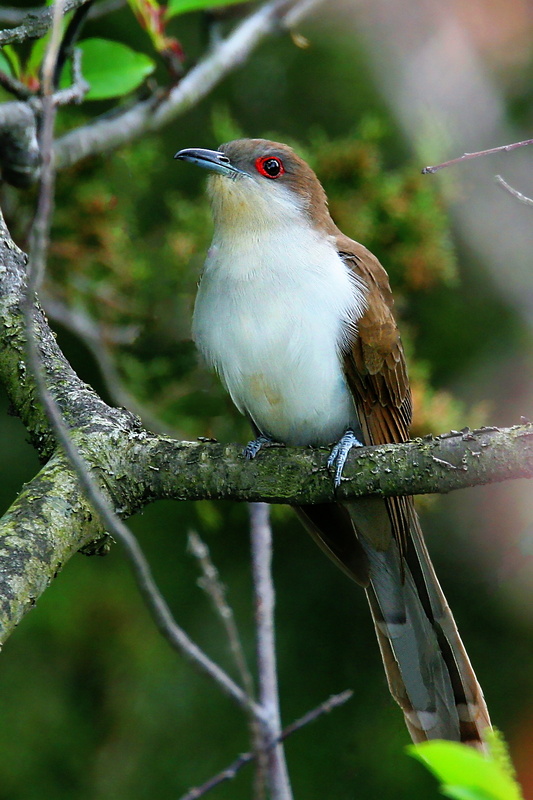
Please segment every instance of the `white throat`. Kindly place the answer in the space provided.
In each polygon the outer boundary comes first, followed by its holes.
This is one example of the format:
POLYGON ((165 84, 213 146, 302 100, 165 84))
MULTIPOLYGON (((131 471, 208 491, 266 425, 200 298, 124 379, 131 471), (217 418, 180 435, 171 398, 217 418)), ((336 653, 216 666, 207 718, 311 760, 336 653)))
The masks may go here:
POLYGON ((284 211, 272 203, 251 206, 249 199, 246 205, 234 204, 234 225, 219 219, 198 292, 193 321, 193 337, 208 363, 216 369, 240 411, 250 417, 260 432, 288 445, 325 445, 338 440, 348 427, 358 429, 356 411, 342 370, 342 348, 355 333, 355 327, 365 308, 365 288, 339 257, 332 239, 313 229, 303 211, 295 205, 284 211))

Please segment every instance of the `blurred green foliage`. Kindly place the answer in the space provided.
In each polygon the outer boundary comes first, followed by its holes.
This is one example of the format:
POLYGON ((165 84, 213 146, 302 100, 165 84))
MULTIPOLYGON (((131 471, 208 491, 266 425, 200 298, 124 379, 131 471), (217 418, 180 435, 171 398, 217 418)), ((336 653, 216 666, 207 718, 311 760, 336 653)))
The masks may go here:
POLYGON ((523 796, 518 785, 506 746, 499 732, 495 730, 487 734, 488 754, 482 754, 465 745, 453 742, 437 741, 427 742, 407 747, 408 752, 420 761, 437 777, 441 784, 440 790, 443 795, 454 800, 522 800, 523 796))
MULTIPOLYGON (((289 142, 312 163, 328 191, 333 215, 344 233, 362 241, 380 257, 390 274, 409 362, 416 407, 416 433, 478 424, 498 411, 491 396, 453 392, 470 370, 489 370, 494 352, 517 354, 524 330, 466 251, 460 251, 460 271, 437 182, 422 177, 372 83, 361 47, 352 32, 326 26, 310 30, 311 48, 297 50, 288 37, 268 42, 205 101, 167 129, 114 153, 86 160, 58 177, 47 292, 66 306, 97 321, 102 331, 101 347, 114 359, 122 385, 154 416, 182 436, 215 435, 221 439, 245 441, 250 432, 215 379, 199 365, 189 333, 195 286, 212 232, 200 172, 171 161, 175 151, 186 146, 212 146, 239 135, 263 136, 289 142), (131 344, 118 346, 110 332, 133 326, 140 332, 131 344)), ((230 763, 249 743, 243 714, 170 651, 150 622, 117 547, 105 559, 75 557, 7 644, 0 665, 0 800, 36 800, 45 797, 85 800, 173 799, 230 763)), ((296 797, 308 800, 363 798, 435 798, 434 780, 402 752, 407 736, 400 713, 389 697, 364 595, 324 558, 285 508, 274 508, 279 664, 283 717, 286 724, 336 692, 352 686, 356 693, 351 702, 290 738, 286 750, 296 797)), ((197 504, 160 502, 130 522, 179 621, 207 652, 232 670, 225 640, 208 602, 196 585, 198 568, 185 552, 186 532, 193 527, 206 538, 230 595, 250 663, 255 655, 245 507, 206 501, 197 504)), ((510 733, 519 723, 525 697, 533 697, 532 634, 510 611, 465 548, 465 529, 474 512, 449 503, 443 516, 435 507, 426 521, 442 582, 498 724, 510 733), (493 642, 506 656, 504 663, 494 658, 493 642)), ((0 505, 6 508, 22 484, 36 473, 37 460, 18 421, 0 414, 0 437, 3 447, 0 505)), ((86 25, 86 37, 109 37, 153 58, 149 41, 127 8, 86 25)), ((80 375, 110 400, 113 396, 84 342, 57 323, 60 344, 80 375)), ((203 52, 207 37, 202 15, 189 15, 169 21, 169 34, 179 36, 189 65, 203 52)), ((24 247, 34 197, 4 189, 3 204, 18 242, 24 247)), ((60 111, 58 126, 63 131, 113 106, 105 102, 60 111)), ((212 794, 213 798, 250 798, 250 769, 212 794)))

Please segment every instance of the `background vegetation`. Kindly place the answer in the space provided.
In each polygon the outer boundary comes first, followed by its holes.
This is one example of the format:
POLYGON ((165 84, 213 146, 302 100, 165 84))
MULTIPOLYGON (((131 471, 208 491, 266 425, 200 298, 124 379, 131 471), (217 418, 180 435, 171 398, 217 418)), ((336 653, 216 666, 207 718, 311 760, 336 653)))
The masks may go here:
MULTIPOLYGON (((163 131, 112 154, 91 158, 60 174, 46 293, 60 344, 80 375, 109 401, 121 388, 141 407, 147 421, 187 439, 202 435, 244 442, 250 433, 215 380, 198 362, 188 331, 196 283, 210 235, 210 219, 200 172, 171 160, 182 146, 212 147, 235 136, 261 136, 291 143, 312 163, 327 189, 334 217, 345 233, 362 241, 378 255, 390 273, 409 357, 416 402, 415 434, 486 423, 510 425, 531 412, 531 275, 522 290, 523 305, 504 292, 456 214, 472 191, 489 193, 505 210, 491 220, 505 242, 507 216, 526 220, 526 210, 491 184, 492 164, 434 177, 419 175, 425 159, 436 162, 444 151, 436 133, 419 142, 404 136, 373 65, 367 18, 328 8, 304 29, 311 46, 297 48, 289 36, 267 42, 205 101, 163 131), (88 318, 98 331, 97 354, 72 331, 88 318), (118 372, 111 387, 101 377, 102 352, 118 372)), ((245 722, 229 700, 175 657, 150 622, 117 547, 106 558, 75 557, 7 644, 0 662, 0 799, 21 800, 46 797, 103 800, 174 798, 223 767, 248 746, 245 722)), ((353 687, 352 701, 289 739, 286 752, 297 798, 431 798, 438 794, 434 782, 403 750, 407 737, 401 715, 389 698, 365 598, 313 545, 287 508, 274 508, 279 665, 284 722, 290 722, 332 693, 353 687)), ((529 490, 519 483, 467 491, 425 503, 423 523, 438 572, 488 700, 494 722, 508 738, 526 793, 533 790, 533 628, 531 610, 532 507, 529 490)), ((177 618, 206 651, 230 667, 224 637, 197 582, 198 567, 186 548, 187 532, 194 528, 207 540, 227 588, 250 659, 253 651, 246 507, 205 501, 197 504, 161 502, 131 521, 177 618)), ((524 77, 533 53, 524 44, 515 59, 499 56, 496 16, 488 16, 485 57, 501 86, 508 121, 525 126, 531 118, 530 89, 524 77)), ((9 417, 4 400, 0 421, 0 511, 4 510, 37 469, 37 459, 18 420, 9 417)), ((152 55, 150 42, 126 7, 88 25, 83 36, 106 36, 152 55)), ((171 26, 191 64, 203 52, 207 35, 204 15, 195 13, 177 18, 171 26)), ((34 194, 3 187, 2 205, 19 244, 24 247, 34 194)), ((105 100, 62 112, 58 122, 65 130, 110 106, 105 100)), ((236 800, 251 795, 246 772, 212 796, 236 800)), ((523 252, 528 252, 531 223, 523 225, 523 252)), ((513 259, 499 267, 513 284, 513 259)), ((487 139, 473 143, 479 148, 504 143, 487 139)), ((475 40, 476 28, 461 20, 475 40)))

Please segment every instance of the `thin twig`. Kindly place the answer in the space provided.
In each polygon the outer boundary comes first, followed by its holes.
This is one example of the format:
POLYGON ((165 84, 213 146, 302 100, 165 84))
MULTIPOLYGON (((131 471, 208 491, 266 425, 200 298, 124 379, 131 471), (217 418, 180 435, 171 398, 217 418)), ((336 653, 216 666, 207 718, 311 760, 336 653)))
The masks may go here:
POLYGON ((188 546, 190 551, 199 562, 203 575, 198 584, 204 589, 211 599, 214 607, 224 626, 233 658, 243 686, 250 699, 254 699, 254 686, 252 676, 247 664, 233 611, 225 596, 225 587, 220 579, 218 571, 211 559, 208 547, 195 531, 189 531, 188 546))
POLYGON ((283 747, 280 743, 271 748, 270 743, 278 739, 281 733, 281 723, 276 663, 274 613, 275 597, 271 571, 272 551, 272 534, 269 519, 269 505, 264 503, 251 503, 249 507, 251 536, 252 568, 256 606, 257 653, 259 691, 259 701, 266 717, 262 725, 262 751, 267 754, 265 765, 271 800, 293 800, 283 747))
POLYGON ((72 52, 71 67, 71 77, 72 81, 71 86, 64 89, 57 90, 54 95, 54 101, 56 105, 79 104, 82 102, 90 87, 89 83, 83 78, 81 67, 82 57, 82 50, 78 48, 72 52))
MULTIPOLYGON (((333 696, 286 727, 277 739, 269 744, 269 749, 273 748, 299 730, 348 701, 353 695, 353 690, 347 690, 333 696)), ((256 758, 256 753, 248 752, 241 755, 227 767, 200 786, 191 789, 178 800, 196 800, 222 783, 234 778, 241 769, 256 758)))
MULTIPOLYGON (((53 98, 53 78, 55 63, 61 40, 61 19, 64 8, 64 0, 57 0, 53 8, 53 20, 52 35, 43 60, 42 73, 42 123, 40 139, 41 168, 38 200, 36 213, 30 233, 30 255, 28 267, 28 282, 26 302, 26 321, 31 323, 33 306, 33 296, 42 283, 49 243, 49 235, 53 205, 55 174, 53 145, 56 108, 53 98)), ((37 372, 41 372, 40 367, 37 372)))
POLYGON ((504 188, 508 192, 514 197, 526 205, 533 206, 533 199, 523 194, 514 188, 509 184, 505 180, 502 176, 498 174, 495 177, 496 182, 504 188))
MULTIPOLYGON (((203 542, 197 533, 192 530, 189 534, 189 549, 198 560, 202 570, 203 576, 198 583, 210 596, 216 611, 220 617, 224 626, 233 658, 240 676, 241 682, 250 700, 255 701, 255 691, 253 679, 247 664, 233 612, 226 599, 225 588, 220 579, 218 572, 211 559, 207 545, 203 542)), ((263 740, 262 727, 253 713, 249 715, 249 725, 253 750, 258 756, 258 763, 261 763, 261 756, 263 740)), ((264 784, 262 781, 256 799, 263 796, 262 788, 264 784)))
POLYGON ((442 169, 464 161, 488 155, 504 152, 509 152, 515 149, 532 144, 533 143, 533 139, 530 139, 510 144, 471 153, 465 153, 461 156, 452 159, 434 166, 427 166, 422 169, 422 174, 432 174, 442 169))
MULTIPOLYGON (((53 200, 54 175, 53 154, 53 128, 55 113, 55 105, 53 99, 53 75, 59 38, 53 35, 44 63, 43 76, 43 120, 41 144, 42 170, 37 210, 31 233, 31 244, 27 290, 24 306, 28 346, 29 363, 33 373, 41 401, 56 436, 77 475, 84 492, 109 532, 120 541, 133 568, 139 589, 158 628, 173 647, 202 669, 228 694, 242 707, 256 714, 260 719, 263 713, 246 695, 241 688, 216 664, 204 654, 175 622, 165 601, 156 586, 148 564, 134 536, 112 510, 107 500, 91 476, 88 466, 75 446, 56 402, 48 388, 40 360, 39 347, 33 326, 34 295, 42 279, 46 260, 53 200)), ((55 21, 60 21, 62 4, 59 0, 55 7, 55 21)))

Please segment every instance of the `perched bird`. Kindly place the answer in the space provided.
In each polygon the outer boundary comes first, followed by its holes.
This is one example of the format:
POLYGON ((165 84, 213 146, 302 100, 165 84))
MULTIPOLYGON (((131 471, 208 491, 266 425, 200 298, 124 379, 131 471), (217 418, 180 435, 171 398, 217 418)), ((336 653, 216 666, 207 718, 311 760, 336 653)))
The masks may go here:
MULTIPOLYGON (((211 170, 208 187, 216 229, 198 289, 193 322, 193 338, 207 362, 215 368, 238 409, 249 419, 257 436, 244 450, 250 459, 271 440, 293 446, 323 446, 336 442, 329 461, 337 486, 350 447, 407 441, 411 416, 411 398, 402 346, 392 310, 393 302, 387 274, 377 259, 362 245, 342 234, 329 215, 326 193, 314 172, 289 146, 261 139, 241 139, 224 144, 217 150, 183 149, 174 157, 211 170)), ((411 497, 361 497, 349 502, 294 507, 312 536, 345 573, 365 588, 391 692, 401 707, 414 742, 441 738, 483 747, 482 732, 490 723, 483 695, 432 566, 411 497)))

